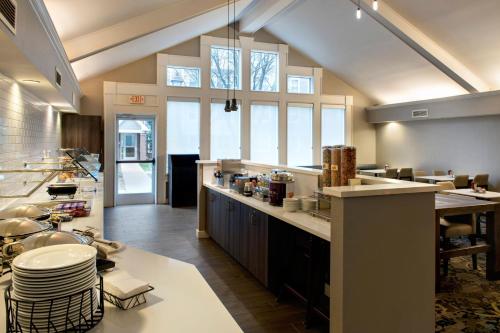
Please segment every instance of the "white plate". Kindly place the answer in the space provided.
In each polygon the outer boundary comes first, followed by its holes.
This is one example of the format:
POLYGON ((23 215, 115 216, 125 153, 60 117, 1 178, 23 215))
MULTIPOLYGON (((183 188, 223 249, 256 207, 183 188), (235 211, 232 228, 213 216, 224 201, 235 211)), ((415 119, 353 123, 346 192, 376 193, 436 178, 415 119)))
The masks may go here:
POLYGON ((86 261, 76 265, 69 266, 64 268, 50 269, 31 270, 12 266, 12 270, 22 275, 35 277, 42 276, 48 276, 48 275, 52 276, 63 275, 77 270, 90 265, 91 263, 95 263, 95 258, 91 258, 86 261))
POLYGON ((61 297, 69 296, 76 293, 92 288, 95 284, 95 275, 77 284, 72 285, 59 291, 52 291, 42 292, 38 293, 30 291, 21 291, 14 289, 12 293, 13 297, 18 300, 25 301, 36 301, 49 299, 53 299, 61 297))
POLYGON ((12 265, 15 268, 38 271, 36 270, 56 270, 81 264, 91 259, 96 257, 97 251, 94 247, 86 245, 74 244, 63 244, 44 247, 28 251, 21 254, 14 259, 12 265))

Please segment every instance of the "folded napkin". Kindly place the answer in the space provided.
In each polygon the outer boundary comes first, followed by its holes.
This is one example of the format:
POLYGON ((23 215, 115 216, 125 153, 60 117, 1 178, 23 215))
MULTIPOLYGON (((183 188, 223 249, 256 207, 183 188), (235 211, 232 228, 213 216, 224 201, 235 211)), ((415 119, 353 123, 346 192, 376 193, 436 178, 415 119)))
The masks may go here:
POLYGON ((91 246, 93 246, 97 249, 99 256, 106 258, 109 256, 114 254, 125 249, 126 245, 120 242, 115 241, 111 241, 100 239, 95 239, 91 246))
POLYGON ((112 295, 122 299, 125 299, 138 294, 145 292, 149 290, 149 283, 140 280, 133 277, 126 272, 122 271, 116 271, 105 275, 103 280, 104 290, 112 295))

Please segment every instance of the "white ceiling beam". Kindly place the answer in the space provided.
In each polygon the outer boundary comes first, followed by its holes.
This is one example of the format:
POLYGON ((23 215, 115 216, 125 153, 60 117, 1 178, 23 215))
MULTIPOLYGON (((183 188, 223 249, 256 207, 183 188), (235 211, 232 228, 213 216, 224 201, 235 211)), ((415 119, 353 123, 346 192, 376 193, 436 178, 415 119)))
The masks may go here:
POLYGON ((273 18, 281 13, 293 4, 299 0, 258 0, 254 6, 250 9, 248 13, 243 16, 240 20, 239 25, 240 32, 252 34, 259 30, 272 20, 273 18))
POLYGON ((116 46, 144 36, 204 14, 219 8, 227 6, 227 0, 186 0, 184 1, 178 1, 151 12, 137 16, 93 32, 65 41, 64 44, 69 60, 74 62, 116 46))
MULTIPOLYGON (((454 56, 394 10, 385 2, 381 3, 378 11, 374 11, 371 6, 372 0, 363 0, 360 4, 363 11, 391 32, 437 68, 465 89, 472 93, 489 91, 490 89, 488 85, 454 56)), ((353 4, 358 5, 358 0, 350 0, 353 4)))
MULTIPOLYGON (((204 34, 222 27, 227 24, 227 8, 223 6, 216 9, 172 25, 168 27, 105 49, 72 62, 72 66, 77 77, 81 81, 98 75, 140 59, 204 34)), ((236 4, 236 14, 237 16, 252 3, 253 0, 239 0, 236 4)))

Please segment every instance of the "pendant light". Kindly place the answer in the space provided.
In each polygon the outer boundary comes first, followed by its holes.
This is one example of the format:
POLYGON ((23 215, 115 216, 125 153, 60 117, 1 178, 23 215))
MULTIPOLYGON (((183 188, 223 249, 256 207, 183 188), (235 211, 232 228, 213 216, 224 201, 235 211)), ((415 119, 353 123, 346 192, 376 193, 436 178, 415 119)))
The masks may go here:
POLYGON ((231 103, 229 98, 230 92, 230 88, 229 84, 230 80, 229 67, 229 55, 230 47, 229 43, 230 39, 230 31, 229 33, 230 27, 230 0, 228 0, 227 9, 227 88, 227 99, 226 99, 224 111, 227 112, 231 112, 231 103))
POLYGON ((378 1, 379 0, 373 0, 372 3, 372 7, 374 11, 378 11, 379 6, 378 1))
POLYGON ((238 111, 238 107, 236 97, 235 99, 236 89, 236 51, 235 47, 236 37, 236 13, 235 6, 236 2, 234 0, 233 2, 233 98, 230 107, 231 111, 238 111))

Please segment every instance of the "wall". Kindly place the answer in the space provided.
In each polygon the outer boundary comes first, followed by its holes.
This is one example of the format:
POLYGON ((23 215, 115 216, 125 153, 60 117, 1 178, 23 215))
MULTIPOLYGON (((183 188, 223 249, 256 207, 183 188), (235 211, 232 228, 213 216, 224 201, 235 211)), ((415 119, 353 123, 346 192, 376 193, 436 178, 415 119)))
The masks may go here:
MULTIPOLYGON (((81 114, 88 115, 103 115, 103 81, 145 83, 156 84, 156 56, 153 55, 91 79, 80 82, 83 97, 81 101, 81 114)), ((323 77, 322 92, 326 94, 354 96, 354 113, 353 117, 354 129, 353 142, 358 148, 358 163, 375 163, 375 126, 366 122, 365 108, 374 104, 366 96, 337 77, 331 72, 324 70, 323 77)), ((188 56, 200 56, 200 41, 199 37, 162 51, 160 53, 188 56)), ((322 67, 290 46, 287 64, 297 66, 322 67)), ((279 39, 264 30, 260 30, 254 35, 255 41, 271 43, 282 43, 279 39)), ((227 37, 226 28, 222 28, 207 34, 216 37, 227 37)), ((232 36, 232 30, 229 35, 232 36)))
POLYGON ((489 116, 485 117, 476 117, 406 122, 396 122, 376 125, 377 159, 377 164, 382 165, 387 163, 395 167, 409 167, 430 172, 434 169, 454 170, 456 174, 465 174, 474 175, 478 173, 490 173, 490 182, 496 189, 500 189, 500 157, 498 146, 500 142, 500 116, 489 116))
MULTIPOLYGON (((38 99, 24 90, 15 82, 0 75, 0 169, 9 169, 23 167, 25 161, 40 161, 43 150, 49 150, 54 154, 61 144, 61 122, 60 113, 52 111, 52 107, 45 105, 38 99)), ((21 180, 20 174, 0 174, 0 195, 18 194, 25 189, 19 188, 25 179, 40 179, 42 175, 38 174, 23 175, 21 180)), ((0 208, 13 201, 11 199, 0 199, 0 208)))

